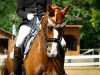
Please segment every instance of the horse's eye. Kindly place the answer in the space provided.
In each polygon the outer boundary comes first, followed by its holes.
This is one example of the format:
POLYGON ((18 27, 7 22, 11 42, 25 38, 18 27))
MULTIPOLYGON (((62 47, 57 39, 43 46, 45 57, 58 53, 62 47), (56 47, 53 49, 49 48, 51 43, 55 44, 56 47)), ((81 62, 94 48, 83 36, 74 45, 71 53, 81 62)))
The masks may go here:
POLYGON ((48 26, 48 31, 52 30, 54 28, 52 26, 48 26))

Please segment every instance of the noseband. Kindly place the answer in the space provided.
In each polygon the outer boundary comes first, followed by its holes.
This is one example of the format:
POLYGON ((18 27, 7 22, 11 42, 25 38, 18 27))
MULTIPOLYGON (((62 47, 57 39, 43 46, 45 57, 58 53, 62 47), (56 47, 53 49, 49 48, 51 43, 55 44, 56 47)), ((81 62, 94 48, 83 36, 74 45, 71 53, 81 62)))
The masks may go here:
MULTIPOLYGON (((47 42, 54 42, 59 43, 60 42, 60 38, 48 38, 47 36, 47 42)), ((63 30, 63 27, 59 26, 54 26, 56 27, 51 26, 47 27, 49 28, 53 27, 52 28, 58 31, 59 30, 63 30)))

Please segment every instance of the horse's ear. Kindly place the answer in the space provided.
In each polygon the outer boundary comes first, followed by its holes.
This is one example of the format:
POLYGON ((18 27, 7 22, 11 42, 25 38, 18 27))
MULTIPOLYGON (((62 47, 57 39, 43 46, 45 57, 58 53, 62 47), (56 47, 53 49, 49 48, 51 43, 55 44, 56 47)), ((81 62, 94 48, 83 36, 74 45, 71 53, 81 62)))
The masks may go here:
POLYGON ((69 10, 71 6, 70 5, 66 7, 61 10, 61 13, 65 15, 69 10))

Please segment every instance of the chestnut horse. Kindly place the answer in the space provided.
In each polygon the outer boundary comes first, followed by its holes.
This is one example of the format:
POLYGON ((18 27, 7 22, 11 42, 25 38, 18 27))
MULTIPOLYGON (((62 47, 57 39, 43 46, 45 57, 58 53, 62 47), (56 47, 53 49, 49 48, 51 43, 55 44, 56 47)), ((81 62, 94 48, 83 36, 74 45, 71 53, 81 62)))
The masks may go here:
MULTIPOLYGON (((24 68, 25 70, 25 74, 28 75, 64 75, 64 56, 65 54, 60 43, 61 42, 64 28, 63 29, 64 25, 64 19, 63 21, 64 16, 67 12, 69 8, 70 7, 68 7, 61 9, 57 6, 55 5, 50 5, 48 8, 48 9, 43 18, 41 24, 41 29, 37 35, 36 36, 33 43, 31 49, 30 47, 30 51, 29 51, 27 56, 23 63, 24 68)), ((13 46, 15 45, 12 45, 11 49, 8 50, 7 63, 3 70, 4 70, 3 75, 9 75, 13 70, 13 61, 10 57, 10 54, 13 49, 13 46)))

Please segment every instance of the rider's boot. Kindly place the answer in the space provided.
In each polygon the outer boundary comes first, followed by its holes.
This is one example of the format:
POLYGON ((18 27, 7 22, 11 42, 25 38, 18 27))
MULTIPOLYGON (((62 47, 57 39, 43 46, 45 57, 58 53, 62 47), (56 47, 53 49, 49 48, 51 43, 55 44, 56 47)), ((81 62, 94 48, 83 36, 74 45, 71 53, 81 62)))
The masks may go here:
POLYGON ((21 50, 20 48, 15 46, 14 51, 14 65, 13 69, 14 73, 13 75, 22 75, 22 62, 23 60, 21 50))

